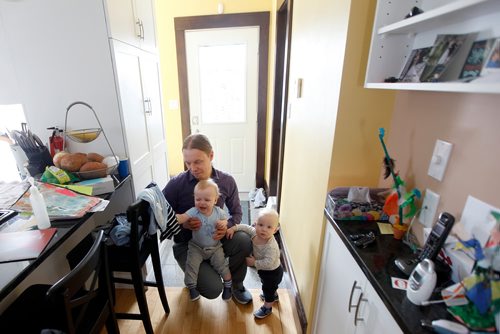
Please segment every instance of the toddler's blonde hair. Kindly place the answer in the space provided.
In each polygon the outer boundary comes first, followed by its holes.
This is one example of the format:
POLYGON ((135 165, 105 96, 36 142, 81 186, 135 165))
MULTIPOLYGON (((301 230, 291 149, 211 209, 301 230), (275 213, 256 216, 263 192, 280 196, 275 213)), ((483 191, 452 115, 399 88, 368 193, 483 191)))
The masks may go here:
POLYGON ((277 211, 273 209, 268 208, 264 208, 260 210, 258 214, 257 221, 261 218, 266 216, 272 218, 274 227, 278 227, 279 225, 279 215, 277 211))

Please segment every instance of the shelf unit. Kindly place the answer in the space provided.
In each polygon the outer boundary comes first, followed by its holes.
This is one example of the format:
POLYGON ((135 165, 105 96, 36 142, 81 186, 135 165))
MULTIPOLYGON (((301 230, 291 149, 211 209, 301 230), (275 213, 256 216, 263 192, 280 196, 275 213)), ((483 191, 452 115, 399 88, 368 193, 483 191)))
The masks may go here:
POLYGON ((479 79, 471 82, 411 83, 384 83, 384 79, 390 77, 398 77, 412 50, 433 45, 437 34, 457 34, 478 32, 477 40, 496 37, 500 37, 500 0, 429 0, 425 1, 397 0, 378 0, 373 29, 371 45, 365 81, 365 88, 454 92, 500 93, 500 83, 493 83, 483 82, 479 79), (407 19, 403 18, 415 5, 425 12, 407 19))

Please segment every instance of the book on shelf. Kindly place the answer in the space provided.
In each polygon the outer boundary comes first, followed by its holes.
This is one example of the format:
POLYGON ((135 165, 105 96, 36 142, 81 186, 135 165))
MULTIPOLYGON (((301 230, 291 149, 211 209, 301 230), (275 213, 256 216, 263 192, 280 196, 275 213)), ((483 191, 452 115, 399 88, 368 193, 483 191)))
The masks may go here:
POLYGON ((463 66, 462 71, 459 77, 460 80, 472 80, 476 78, 480 75, 483 68, 486 62, 485 61, 488 56, 493 44, 496 39, 484 39, 486 40, 475 41, 472 45, 468 55, 463 66))
POLYGON ((426 60, 432 48, 433 47, 426 47, 412 50, 399 77, 399 82, 420 82, 420 77, 423 70, 426 64, 426 60))
POLYGON ((437 82, 457 80, 462 71, 463 65, 471 47, 478 33, 470 33, 468 34, 442 34, 438 35, 427 58, 425 67, 420 77, 420 82, 437 82))
MULTIPOLYGON (((100 198, 82 195, 68 189, 59 187, 48 183, 36 182, 36 185, 43 196, 46 204, 50 220, 65 219, 70 219, 81 218, 95 206, 101 202, 100 198)), ((28 189, 11 208, 19 212, 32 212, 32 209, 29 198, 29 191, 28 189)))
POLYGON ((500 83, 500 38, 495 38, 492 42, 490 50, 485 58, 483 66, 481 71, 479 77, 474 80, 474 83, 500 83))
POLYGON ((37 258, 46 247, 53 237, 57 230, 55 227, 42 230, 30 230, 18 232, 10 232, 0 233, 0 263, 18 261, 29 260, 37 258))

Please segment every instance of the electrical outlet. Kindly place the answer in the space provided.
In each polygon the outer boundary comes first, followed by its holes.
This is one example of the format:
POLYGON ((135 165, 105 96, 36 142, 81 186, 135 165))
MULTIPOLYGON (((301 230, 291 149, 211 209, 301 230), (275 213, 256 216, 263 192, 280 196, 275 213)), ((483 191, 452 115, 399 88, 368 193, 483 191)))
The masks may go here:
POLYGON ((440 198, 440 195, 436 193, 429 189, 426 189, 425 195, 420 213, 419 218, 420 223, 427 227, 432 227, 434 222, 435 217, 440 198))
POLYGON ((441 140, 437 140, 435 146, 431 160, 428 170, 428 175, 429 175, 440 181, 442 181, 444 174, 451 152, 453 144, 441 140))

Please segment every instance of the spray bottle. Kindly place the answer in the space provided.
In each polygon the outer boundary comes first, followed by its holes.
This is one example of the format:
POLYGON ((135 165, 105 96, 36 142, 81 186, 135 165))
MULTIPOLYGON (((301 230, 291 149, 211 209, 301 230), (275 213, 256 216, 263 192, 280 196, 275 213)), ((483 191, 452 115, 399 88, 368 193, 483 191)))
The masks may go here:
POLYGON ((39 229, 46 229, 52 226, 51 225, 46 206, 43 196, 35 185, 34 180, 31 176, 28 181, 31 183, 30 192, 30 197, 29 195, 31 205, 33 210, 33 213, 37 223, 39 229))

